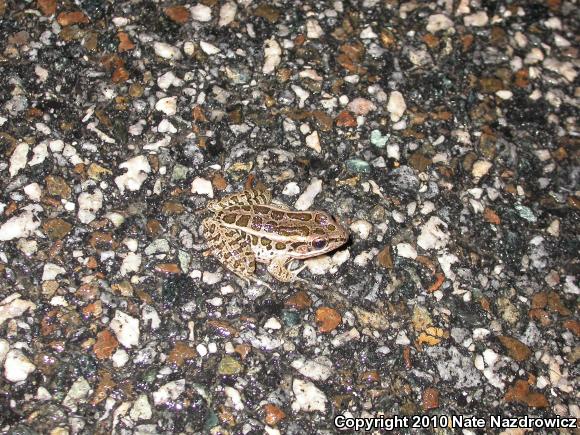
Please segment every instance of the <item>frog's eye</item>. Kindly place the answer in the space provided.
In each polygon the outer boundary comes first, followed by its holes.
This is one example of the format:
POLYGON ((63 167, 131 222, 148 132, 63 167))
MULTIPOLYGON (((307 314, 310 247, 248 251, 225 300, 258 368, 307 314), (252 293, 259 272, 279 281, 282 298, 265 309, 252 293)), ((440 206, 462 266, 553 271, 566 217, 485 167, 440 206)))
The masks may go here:
POLYGON ((327 242, 325 239, 320 238, 312 241, 312 245, 315 249, 319 250, 324 248, 326 246, 327 242))

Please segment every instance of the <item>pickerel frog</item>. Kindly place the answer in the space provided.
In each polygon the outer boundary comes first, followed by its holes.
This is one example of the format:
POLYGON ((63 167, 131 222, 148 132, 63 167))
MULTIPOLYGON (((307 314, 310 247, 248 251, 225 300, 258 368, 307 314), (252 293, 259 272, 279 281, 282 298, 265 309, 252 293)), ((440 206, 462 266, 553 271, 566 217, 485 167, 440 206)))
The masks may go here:
POLYGON ((271 192, 262 190, 246 190, 227 196, 219 200, 210 201, 205 209, 214 214, 202 222, 203 234, 209 246, 208 253, 212 254, 229 270, 248 282, 251 280, 262 283, 253 276, 257 262, 266 264, 268 272, 280 281, 289 282, 299 279, 297 275, 304 269, 304 265, 295 270, 289 270, 288 265, 292 260, 311 258, 333 250, 344 244, 348 237, 347 231, 328 214, 321 211, 293 211, 271 204, 271 192))

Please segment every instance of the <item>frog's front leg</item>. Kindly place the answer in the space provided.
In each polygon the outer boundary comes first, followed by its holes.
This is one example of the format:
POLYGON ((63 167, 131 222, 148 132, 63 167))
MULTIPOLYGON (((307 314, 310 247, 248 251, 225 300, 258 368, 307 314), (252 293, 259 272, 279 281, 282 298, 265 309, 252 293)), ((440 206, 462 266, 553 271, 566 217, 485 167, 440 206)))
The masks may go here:
POLYGON ((304 281, 300 278, 298 278, 298 274, 307 266, 302 264, 302 266, 292 271, 288 269, 288 263, 294 259, 289 256, 279 256, 273 258, 267 267, 268 272, 277 279, 282 282, 290 283, 297 280, 304 281))

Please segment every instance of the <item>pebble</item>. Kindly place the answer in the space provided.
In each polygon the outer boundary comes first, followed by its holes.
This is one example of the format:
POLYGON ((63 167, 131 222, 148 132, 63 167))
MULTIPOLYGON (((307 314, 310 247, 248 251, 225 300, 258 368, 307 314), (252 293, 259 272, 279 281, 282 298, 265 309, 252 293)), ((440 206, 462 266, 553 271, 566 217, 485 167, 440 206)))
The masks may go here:
POLYGON ((394 91, 390 93, 390 94, 387 106, 387 110, 390 114, 391 121, 395 123, 399 121, 403 115, 406 109, 406 104, 403 95, 398 91, 394 91))
POLYGON ((447 30, 453 26, 453 22, 450 18, 443 14, 434 14, 429 16, 428 23, 426 29, 428 32, 435 33, 441 30, 447 30))
POLYGON ((21 170, 26 166, 27 162, 27 158, 30 148, 28 144, 24 142, 20 142, 14 150, 11 156, 10 161, 10 170, 9 168, 10 177, 14 177, 21 170))
POLYGON ((287 183, 282 192, 283 195, 290 196, 294 196, 300 193, 300 189, 297 183, 295 182, 291 182, 287 183))
POLYGON ((18 382, 26 380, 29 374, 33 372, 36 368, 24 354, 21 350, 15 349, 11 349, 7 354, 4 363, 4 377, 10 382, 18 382))
POLYGON ((162 98, 155 104, 155 109, 162 112, 168 116, 172 116, 176 114, 177 110, 177 97, 175 96, 168 97, 162 98))
POLYGON ((315 411, 324 412, 326 411, 326 405, 328 401, 326 395, 311 382, 298 379, 293 379, 292 388, 295 398, 295 399, 291 406, 294 412, 311 412, 315 411))
POLYGON ((373 30, 371 26, 367 26, 367 27, 363 29, 360 33, 360 38, 363 39, 374 39, 378 37, 378 36, 373 30))
POLYGON ((69 409, 73 412, 77 412, 79 403, 85 403, 87 398, 91 391, 90 385, 84 377, 80 377, 73 383, 68 392, 62 403, 63 406, 69 409))
POLYGON ((368 113, 377 109, 376 105, 371 101, 365 98, 359 97, 349 102, 346 108, 351 112, 358 115, 366 116, 368 113))
POLYGON ((464 17, 464 25, 468 27, 482 27, 487 25, 489 20, 489 19, 485 11, 481 11, 464 17))
POLYGON ((447 228, 447 224, 438 217, 433 215, 421 228, 421 232, 417 240, 417 245, 425 250, 434 249, 442 249, 446 247, 449 242, 450 236, 448 232, 446 232, 447 228))
POLYGON ((20 238, 30 237, 41 225, 41 221, 35 217, 34 213, 30 210, 24 210, 23 212, 9 219, 0 226, 0 241, 7 241, 20 238))
POLYGON ((307 38, 312 39, 317 39, 321 37, 324 33, 324 32, 317 20, 313 19, 308 19, 306 23, 306 34, 307 38))
POLYGON ((326 255, 318 255, 318 256, 306 259, 304 263, 311 273, 315 275, 322 275, 327 273, 331 270, 334 265, 330 256, 326 255))
POLYGON ((280 322, 275 317, 271 317, 265 322, 264 327, 264 328, 273 330, 277 330, 281 329, 282 326, 280 322))
POLYGON ((81 223, 87 224, 93 221, 96 217, 96 212, 102 208, 103 204, 103 195, 100 189, 95 189, 93 193, 86 192, 82 192, 78 197, 78 213, 77 215, 81 223))
POLYGON ((120 169, 127 169, 126 173, 120 176, 115 177, 114 181, 121 193, 124 193, 125 189, 132 191, 138 191, 148 176, 147 174, 151 172, 151 168, 146 157, 142 155, 139 155, 118 165, 120 169))
POLYGON ((205 178, 196 177, 192 182, 191 188, 191 192, 195 194, 208 196, 210 198, 214 198, 213 186, 210 180, 204 179, 205 178))
POLYGON ((486 160, 478 160, 473 164, 472 171, 472 176, 474 177, 475 181, 477 181, 482 177, 488 173, 492 166, 492 163, 486 160))
POLYGON ((146 394, 140 394, 133 404, 129 414, 131 418, 134 422, 138 422, 140 420, 149 420, 152 415, 152 409, 149 403, 148 398, 146 394))
POLYGON ((237 4, 231 1, 227 1, 222 5, 220 9, 218 25, 221 27, 226 26, 233 22, 235 18, 237 10, 237 4))
POLYGON ((216 46, 208 42, 204 41, 200 41, 200 47, 202 51, 208 55, 214 55, 220 52, 222 50, 216 46))
POLYGON ((297 200, 294 205, 294 209, 301 211, 309 209, 312 205, 315 198, 322 190, 322 181, 317 178, 313 178, 308 186, 302 194, 297 200))
POLYGON ((264 64, 262 70, 263 74, 269 74, 273 73, 278 65, 280 64, 281 60, 282 51, 280 46, 274 38, 269 38, 264 43, 264 64))
POLYGON ((389 133, 383 136, 380 131, 375 129, 371 131, 370 140, 372 144, 378 148, 384 148, 386 144, 390 137, 389 133))
POLYGON ((413 246, 408 243, 400 243, 396 245, 396 252, 398 256, 406 258, 412 259, 414 260, 417 256, 417 252, 415 248, 413 246))
POLYGON ((319 356, 313 359, 307 359, 302 357, 292 361, 291 366, 295 369, 302 375, 314 381, 325 381, 331 377, 334 373, 332 361, 327 356, 319 356))
POLYGON ((164 42, 155 42, 153 46, 156 54, 161 57, 165 59, 174 60, 180 60, 182 57, 181 51, 176 47, 164 42))
POLYGON ((156 391, 152 393, 154 403, 156 406, 166 404, 171 401, 176 400, 185 390, 185 379, 179 379, 167 383, 162 386, 156 391))
POLYGON ((321 148, 319 136, 317 131, 313 131, 310 135, 306 136, 306 146, 314 150, 318 153, 321 153, 321 148))
POLYGON ((360 239, 365 240, 369 237, 371 231, 373 226, 368 221, 358 219, 350 225, 350 229, 356 234, 357 234, 360 239))
POLYGON ((192 19, 198 21, 202 22, 206 22, 211 21, 211 8, 202 4, 197 4, 191 7, 190 11, 192 19))
POLYGON ((139 344, 140 329, 139 328, 139 319, 132 317, 125 313, 119 310, 115 310, 115 315, 109 326, 116 336, 119 342, 126 348, 130 348, 139 344))

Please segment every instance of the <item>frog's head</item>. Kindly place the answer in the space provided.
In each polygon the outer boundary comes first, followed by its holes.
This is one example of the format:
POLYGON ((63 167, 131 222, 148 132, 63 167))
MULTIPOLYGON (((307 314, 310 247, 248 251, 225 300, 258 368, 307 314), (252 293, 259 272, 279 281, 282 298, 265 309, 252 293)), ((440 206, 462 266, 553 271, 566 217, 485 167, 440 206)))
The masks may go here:
POLYGON ((313 213, 312 221, 309 224, 310 233, 302 245, 297 249, 302 255, 310 257, 323 254, 334 250, 346 243, 348 239, 348 231, 330 215, 321 211, 317 211, 313 213))

